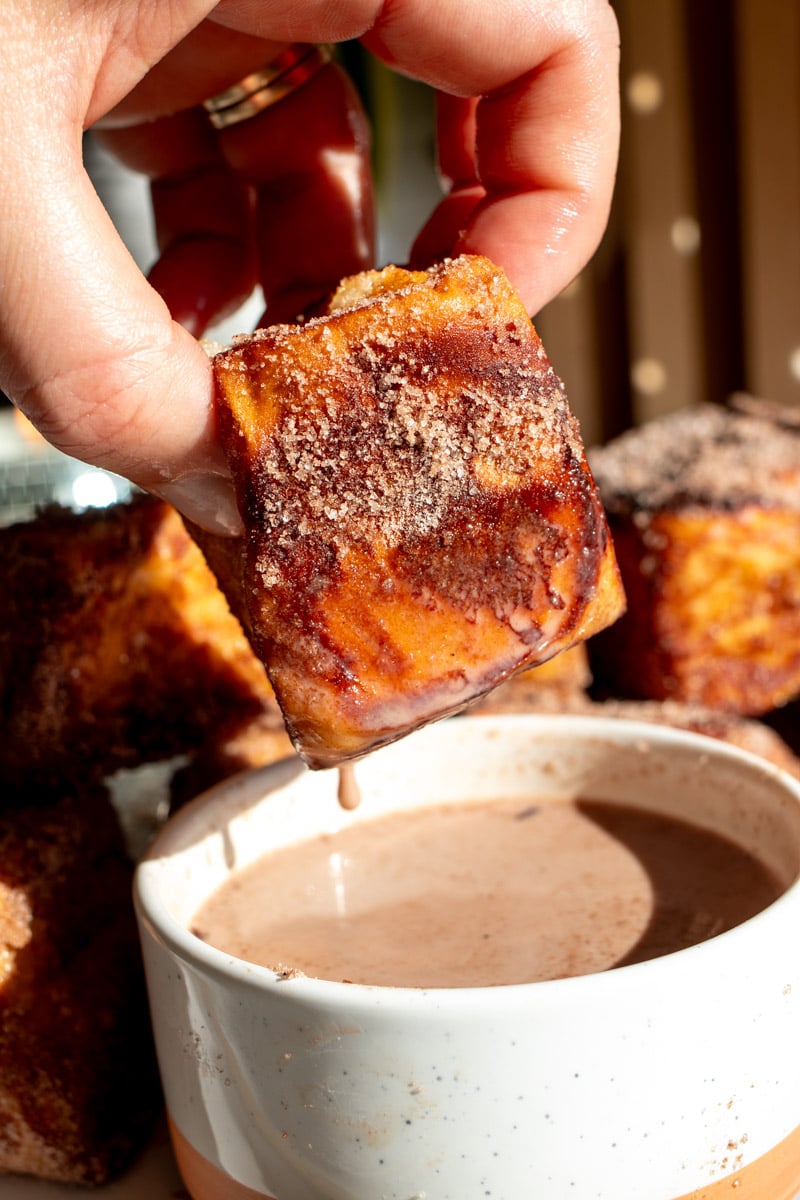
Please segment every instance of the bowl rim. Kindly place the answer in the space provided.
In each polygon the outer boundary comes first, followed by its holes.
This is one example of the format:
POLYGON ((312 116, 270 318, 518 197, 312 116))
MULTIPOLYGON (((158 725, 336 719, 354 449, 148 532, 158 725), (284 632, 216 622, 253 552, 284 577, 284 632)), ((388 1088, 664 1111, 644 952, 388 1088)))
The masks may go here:
MULTIPOLYGON (((494 1012, 523 1005, 534 993, 555 1003, 584 1002, 587 988, 631 993, 658 983, 663 975, 674 970, 676 958, 699 973, 695 978, 715 980, 728 956, 747 960, 754 948, 774 945, 772 926, 783 922, 785 909, 800 909, 800 875, 767 907, 734 927, 702 942, 659 957, 583 975, 521 983, 447 988, 428 988, 355 983, 292 974, 282 975, 271 968, 241 960, 204 942, 175 917, 160 896, 158 885, 160 867, 187 826, 204 818, 207 808, 218 800, 239 795, 246 805, 257 805, 266 783, 282 773, 289 777, 309 770, 299 759, 287 758, 263 767, 245 769, 199 794, 176 812, 158 832, 135 867, 133 884, 134 906, 142 938, 147 933, 182 962, 235 985, 291 995, 293 1002, 321 1003, 348 1008, 431 1009, 431 998, 450 1013, 485 1007, 488 995, 494 1012)), ((475 717, 485 732, 515 728, 535 731, 558 730, 560 736, 575 735, 682 747, 742 765, 745 770, 780 787, 800 809, 800 779, 763 757, 724 740, 678 727, 601 714, 535 713, 507 713, 475 717)), ((430 725, 416 734, 435 738, 448 720, 430 725)))

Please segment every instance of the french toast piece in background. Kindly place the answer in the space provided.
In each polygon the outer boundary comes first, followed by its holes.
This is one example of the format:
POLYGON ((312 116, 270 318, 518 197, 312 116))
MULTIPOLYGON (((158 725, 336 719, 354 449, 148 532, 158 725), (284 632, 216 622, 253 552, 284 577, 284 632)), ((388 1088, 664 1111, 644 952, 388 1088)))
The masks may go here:
POLYGON ((542 712, 557 712, 579 702, 587 696, 592 680, 586 643, 582 642, 540 665, 517 672, 477 701, 466 711, 481 714, 495 714, 531 711, 542 712))
POLYGON ((131 898, 132 864, 106 777, 178 756, 187 775, 170 795, 174 804, 244 765, 258 765, 293 752, 266 676, 179 514, 161 501, 142 496, 127 504, 79 514, 52 506, 30 522, 0 528, 0 689, 4 725, 0 748, 0 1161, 0 1172, 29 1174, 63 1182, 101 1184, 124 1168, 141 1148, 161 1103, 151 1046, 148 1013, 131 898))
POLYGON ((0 774, 4 780, 103 777, 119 769, 210 750, 212 743, 236 737, 253 722, 283 732, 283 722, 264 672, 199 551, 174 508, 143 495, 128 504, 79 513, 52 507, 34 520, 0 529, 0 705, 5 718, 0 748, 0 774))
POLYGON ((627 613, 589 646, 594 681, 612 695, 686 701, 736 713, 756 715, 775 709, 800 692, 800 429, 797 414, 741 397, 730 407, 708 405, 676 412, 631 430, 589 455, 605 506, 628 599, 627 613))
POLYGON ((484 258, 465 256, 417 273, 391 266, 344 281, 325 315, 299 325, 266 327, 214 357, 219 420, 246 532, 238 548, 194 530, 268 673, 295 747, 312 767, 326 767, 353 758, 468 704, 519 670, 545 661, 613 621, 625 605, 606 522, 564 390, 521 303, 501 270, 484 258))
POLYGON ((18 790, 5 786, 0 804, 0 1173, 30 1174, 55 1181, 88 1184, 104 1183, 126 1167, 145 1142, 161 1106, 131 894, 132 872, 112 806, 102 787, 85 788, 63 781, 51 791, 33 784, 18 790))

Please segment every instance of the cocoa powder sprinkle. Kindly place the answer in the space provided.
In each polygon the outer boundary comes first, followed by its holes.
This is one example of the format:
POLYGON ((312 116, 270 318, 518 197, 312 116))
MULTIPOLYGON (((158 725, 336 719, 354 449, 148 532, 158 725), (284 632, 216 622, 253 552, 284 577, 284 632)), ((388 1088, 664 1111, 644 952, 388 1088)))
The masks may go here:
MULTIPOLYGON (((440 350, 431 347, 431 335, 421 316, 416 324, 406 308, 402 338, 397 338, 388 322, 348 357, 337 346, 336 328, 313 320, 301 327, 272 327, 256 345, 269 368, 281 373, 280 418, 263 446, 254 474, 260 521, 271 533, 273 551, 325 526, 325 539, 340 554, 355 541, 388 546, 430 535, 461 496, 485 486, 487 481, 517 483, 530 470, 532 459, 554 461, 567 443, 576 460, 582 454, 577 426, 567 408, 561 385, 532 331, 506 331, 506 342, 474 317, 470 342, 461 355, 464 361, 478 343, 482 370, 452 365, 453 348, 439 332, 440 350), (330 374, 321 373, 317 362, 308 370, 300 354, 292 355, 292 339, 316 333, 315 349, 330 357, 330 374)), ((262 565, 266 585, 275 569, 273 554, 262 565)))
POLYGON ((739 411, 712 404, 680 410, 628 431, 607 445, 589 451, 589 461, 606 508, 611 512, 650 511, 702 505, 728 510, 750 503, 800 510, 800 429, 777 419, 770 410, 739 411))

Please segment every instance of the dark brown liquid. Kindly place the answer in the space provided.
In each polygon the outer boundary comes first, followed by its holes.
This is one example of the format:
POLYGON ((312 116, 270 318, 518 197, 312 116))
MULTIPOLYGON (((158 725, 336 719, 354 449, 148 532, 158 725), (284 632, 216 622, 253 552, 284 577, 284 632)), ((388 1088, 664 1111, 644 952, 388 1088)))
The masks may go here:
POLYGON ((210 943, 238 957, 272 967, 328 979, 393 986, 454 987, 508 984, 580 975, 657 957, 702 941, 735 926, 767 906, 783 889, 765 866, 734 843, 686 823, 607 803, 552 799, 527 806, 518 799, 435 807, 358 822, 343 830, 279 850, 229 879, 195 917, 195 932, 210 943))

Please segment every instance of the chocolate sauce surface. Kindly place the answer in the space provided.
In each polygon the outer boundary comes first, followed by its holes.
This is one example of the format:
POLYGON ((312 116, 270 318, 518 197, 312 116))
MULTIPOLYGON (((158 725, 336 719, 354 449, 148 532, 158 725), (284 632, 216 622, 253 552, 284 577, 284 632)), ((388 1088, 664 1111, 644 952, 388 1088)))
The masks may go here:
POLYGON ((750 918, 778 897, 782 888, 765 865, 731 841, 684 822, 590 799, 574 801, 556 797, 524 804, 518 798, 440 806, 357 821, 338 831, 273 852, 231 877, 197 914, 192 927, 198 936, 230 954, 286 973, 367 984, 427 988, 502 985, 582 975, 655 958, 706 940, 750 918))

